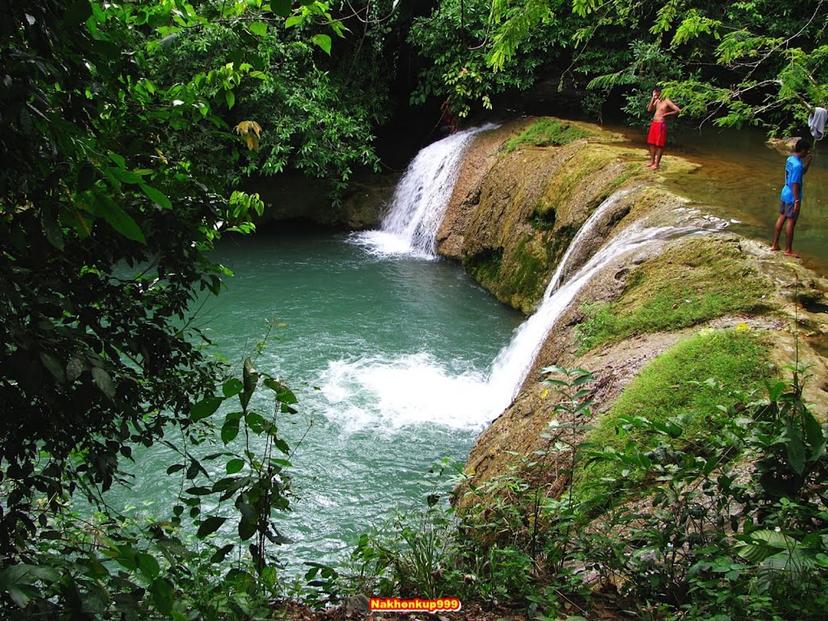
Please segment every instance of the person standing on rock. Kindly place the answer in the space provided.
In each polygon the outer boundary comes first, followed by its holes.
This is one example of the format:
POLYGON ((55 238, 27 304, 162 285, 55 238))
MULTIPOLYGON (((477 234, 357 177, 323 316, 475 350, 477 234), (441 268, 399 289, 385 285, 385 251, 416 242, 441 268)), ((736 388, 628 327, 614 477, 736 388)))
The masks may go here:
POLYGON ((655 113, 649 128, 647 141, 650 153, 650 162, 647 167, 656 170, 660 167, 661 160, 667 141, 667 118, 679 114, 682 110, 668 98, 662 96, 662 87, 656 86, 653 91, 651 99, 647 107, 647 111, 655 113))
POLYGON ((786 160, 785 173, 785 184, 781 192, 780 199, 779 215, 777 219, 771 247, 772 252, 780 250, 779 239, 783 226, 785 229, 787 243, 785 253, 789 256, 799 257, 799 255, 793 252, 792 246, 795 226, 800 212, 803 193, 803 178, 810 166, 812 159, 810 142, 804 138, 800 138, 795 144, 793 152, 786 160))

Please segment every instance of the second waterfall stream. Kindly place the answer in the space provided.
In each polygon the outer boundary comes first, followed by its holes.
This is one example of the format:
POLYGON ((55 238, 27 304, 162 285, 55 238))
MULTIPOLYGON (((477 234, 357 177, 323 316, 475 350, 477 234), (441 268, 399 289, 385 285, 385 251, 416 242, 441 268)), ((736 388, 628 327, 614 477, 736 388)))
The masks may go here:
MULTIPOLYGON (((580 228, 561 260, 535 312, 516 329, 510 341, 499 353, 485 372, 458 372, 440 365, 426 352, 414 352, 398 359, 361 358, 330 363, 322 391, 331 403, 343 402, 355 391, 368 391, 377 407, 374 413, 344 413, 360 428, 368 417, 384 427, 397 428, 408 424, 427 422, 462 428, 481 428, 509 406, 526 379, 549 332, 590 280, 611 263, 646 244, 682 235, 702 233, 720 225, 694 217, 693 210, 682 209, 683 214, 676 214, 680 224, 668 226, 649 226, 640 220, 616 232, 582 265, 573 265, 574 250, 593 236, 607 213, 633 189, 626 188, 616 192, 601 203, 580 228)), ((380 257, 396 256, 411 259, 435 258, 435 239, 453 189, 464 153, 476 134, 495 126, 487 125, 452 135, 421 150, 400 180, 380 231, 355 234, 351 240, 380 257)))

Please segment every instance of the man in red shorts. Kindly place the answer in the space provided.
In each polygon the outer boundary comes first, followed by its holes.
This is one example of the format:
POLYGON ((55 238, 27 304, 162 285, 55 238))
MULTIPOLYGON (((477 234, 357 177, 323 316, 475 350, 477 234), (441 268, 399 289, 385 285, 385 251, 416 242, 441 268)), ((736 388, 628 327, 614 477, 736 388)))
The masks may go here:
POLYGON ((667 117, 679 114, 682 110, 669 99, 662 97, 662 90, 657 85, 652 92, 652 96, 647 108, 648 112, 655 112, 649 129, 647 141, 650 153, 650 162, 647 166, 654 170, 658 170, 667 139, 667 117))

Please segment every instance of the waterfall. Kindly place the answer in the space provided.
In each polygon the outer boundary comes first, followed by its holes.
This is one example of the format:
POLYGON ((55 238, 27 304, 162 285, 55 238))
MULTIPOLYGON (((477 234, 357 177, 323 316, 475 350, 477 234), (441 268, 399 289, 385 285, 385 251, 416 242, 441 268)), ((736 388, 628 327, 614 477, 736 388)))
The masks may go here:
POLYGON ((545 291, 544 299, 549 297, 559 287, 564 276, 569 271, 573 253, 586 241, 605 214, 623 198, 630 194, 635 188, 626 188, 616 192, 602 202, 582 225, 568 246, 555 271, 545 291))
MULTIPOLYGON (((646 244, 689 234, 701 234, 727 226, 726 222, 687 208, 673 209, 676 225, 666 226, 638 221, 619 231, 578 268, 576 261, 579 248, 593 236, 607 214, 635 187, 617 191, 600 204, 580 228, 564 254, 545 291, 537 311, 515 330, 511 340, 497 355, 486 374, 454 375, 442 368, 427 363, 430 381, 441 386, 441 394, 454 396, 453 412, 469 409, 462 424, 488 422, 511 404, 528 375, 549 332, 590 280, 611 263, 646 244)), ((435 239, 453 189, 465 150, 476 134, 497 126, 485 125, 452 135, 421 150, 406 171, 396 188, 390 210, 383 221, 381 230, 356 234, 350 239, 378 255, 403 255, 431 258, 435 257, 435 239)), ((382 402, 392 383, 398 389, 400 382, 388 380, 389 361, 370 361, 369 363, 347 364, 331 369, 328 391, 333 397, 351 384, 374 392, 382 402)), ((390 366, 410 382, 412 360, 403 360, 390 366)), ((446 413, 440 410, 430 420, 445 422, 446 413)), ((416 417, 421 417, 430 405, 417 408, 416 417)), ((413 421, 409 412, 394 417, 413 421)))
POLYGON ((453 134, 422 149, 408 167, 396 187, 389 211, 383 220, 380 230, 361 233, 352 236, 351 240, 380 255, 399 254, 428 258, 436 257, 436 234, 442 221, 456 181, 465 151, 476 134, 498 127, 492 123, 453 134))
POLYGON ((573 247, 590 234, 605 211, 621 198, 623 191, 608 198, 584 224, 562 260, 546 291, 536 312, 517 328, 509 344, 503 348, 492 363, 488 380, 491 392, 497 401, 497 410, 501 411, 510 405, 527 376, 548 333, 585 285, 603 268, 618 258, 650 242, 667 239, 685 234, 703 233, 707 228, 721 228, 725 223, 720 221, 704 224, 695 218, 691 218, 684 224, 673 226, 646 226, 639 222, 634 223, 621 231, 598 251, 576 272, 566 282, 561 282, 573 247))

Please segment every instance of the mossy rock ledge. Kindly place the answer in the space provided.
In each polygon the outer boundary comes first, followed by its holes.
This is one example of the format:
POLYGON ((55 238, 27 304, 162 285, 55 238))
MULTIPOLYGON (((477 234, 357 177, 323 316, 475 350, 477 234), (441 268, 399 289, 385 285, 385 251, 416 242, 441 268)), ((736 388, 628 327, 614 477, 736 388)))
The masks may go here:
MULTIPOLYGON (((675 410, 698 411, 700 418, 717 405, 727 405, 728 389, 761 393, 766 379, 783 377, 797 350, 811 376, 804 392, 820 419, 828 412, 828 281, 793 261, 770 252, 765 245, 724 231, 646 243, 606 265, 591 278, 550 331, 525 382, 513 403, 480 435, 465 466, 469 481, 455 493, 459 508, 481 501, 478 495, 464 492, 505 471, 542 446, 542 435, 555 414, 556 392, 540 382, 539 369, 551 365, 592 370, 593 436, 611 438, 614 418, 620 413, 656 417, 675 410), (689 390, 687 386, 713 379, 723 387, 720 395, 689 390)), ((571 251, 569 271, 582 266, 605 241, 633 223, 673 225, 686 218, 708 218, 705 208, 665 189, 664 180, 693 171, 698 165, 668 154, 659 173, 647 170, 645 153, 592 124, 544 119, 545 127, 533 130, 536 119, 523 119, 482 134, 468 150, 438 238, 438 252, 463 264, 470 275, 499 299, 527 314, 534 311, 560 260, 584 222, 604 200, 621 188, 630 188, 603 216, 592 235, 571 251), (560 124, 577 125, 577 131, 564 127, 563 135, 575 137, 570 143, 545 146, 532 145, 532 136, 555 134, 560 124)), ((560 494, 574 484, 553 464, 546 469, 548 494, 560 494)), ((588 489, 589 472, 578 472, 574 483, 578 489, 588 489)), ((699 425, 698 433, 714 432, 699 425)))

